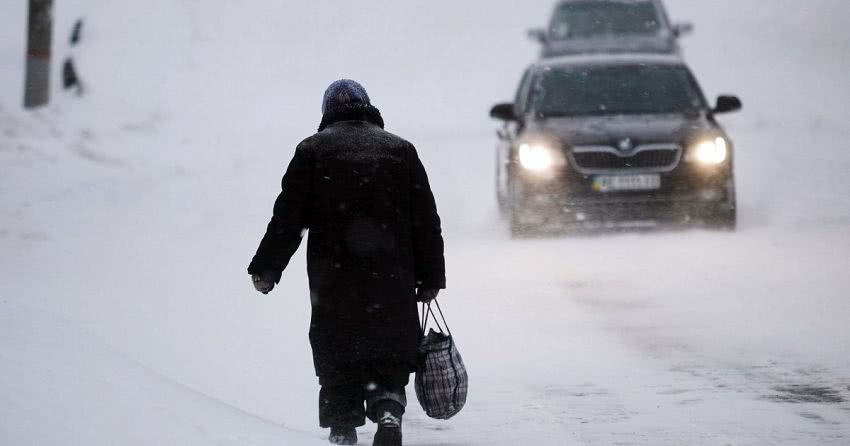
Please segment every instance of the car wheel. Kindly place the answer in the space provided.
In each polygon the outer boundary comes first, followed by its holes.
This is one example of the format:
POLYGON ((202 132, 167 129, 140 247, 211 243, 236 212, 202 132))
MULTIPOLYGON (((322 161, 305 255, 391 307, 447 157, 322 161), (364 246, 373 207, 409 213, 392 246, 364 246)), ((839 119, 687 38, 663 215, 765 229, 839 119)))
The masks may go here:
POLYGON ((523 217, 524 210, 520 194, 513 182, 508 180, 508 191, 506 199, 506 209, 508 216, 511 238, 520 238, 527 237, 531 231, 530 227, 523 217))
POLYGON ((505 162, 502 158, 502 154, 497 150, 495 169, 495 185, 498 208, 500 215, 504 216, 508 215, 510 208, 508 185, 510 175, 507 170, 505 162))
POLYGON ((525 236, 526 232, 524 227, 521 222, 520 218, 515 211, 511 210, 510 212, 509 221, 510 232, 511 238, 521 238, 525 236))
POLYGON ((707 226, 713 229, 733 231, 737 228, 737 206, 736 193, 734 179, 730 179, 727 184, 727 198, 726 202, 719 206, 713 213, 709 215, 706 221, 707 226))
POLYGON ((509 222, 511 238, 516 239, 537 237, 543 235, 543 229, 537 224, 531 223, 519 213, 514 210, 511 210, 510 215, 509 222))
POLYGON ((507 215, 510 209, 508 198, 502 187, 500 173, 498 166, 497 165, 496 178, 496 195, 499 213, 503 216, 507 215))
POLYGON ((734 231, 737 227, 737 213, 735 208, 720 210, 706 218, 706 223, 709 228, 719 230, 734 231))
POLYGON ((504 217, 508 212, 508 205, 506 200, 501 194, 497 194, 497 201, 499 214, 504 217))
POLYGON ((508 217, 508 221, 510 230, 511 238, 518 238, 523 236, 525 232, 521 212, 522 214, 521 206, 515 192, 512 187, 509 186, 508 198, 506 200, 506 213, 508 217))

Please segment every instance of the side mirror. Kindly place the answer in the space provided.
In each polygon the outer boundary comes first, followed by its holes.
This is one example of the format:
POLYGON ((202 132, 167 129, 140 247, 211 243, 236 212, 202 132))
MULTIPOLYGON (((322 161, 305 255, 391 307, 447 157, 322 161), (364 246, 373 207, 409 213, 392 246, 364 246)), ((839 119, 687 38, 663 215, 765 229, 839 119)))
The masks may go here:
POLYGON ((504 121, 517 121, 517 117, 515 111, 515 107, 513 103, 503 103, 495 105, 491 110, 490 115, 492 118, 504 121))
POLYGON ((673 34, 676 38, 682 37, 686 35, 691 34, 694 30, 694 25, 691 23, 678 23, 674 24, 672 28, 673 34))
POLYGON ((545 44, 548 40, 547 33, 545 29, 541 29, 537 28, 539 29, 534 29, 528 30, 527 34, 529 38, 541 44, 545 44))
POLYGON ((733 112, 738 111, 742 109, 742 102, 738 97, 734 96, 719 96, 715 108, 711 111, 716 114, 733 112))

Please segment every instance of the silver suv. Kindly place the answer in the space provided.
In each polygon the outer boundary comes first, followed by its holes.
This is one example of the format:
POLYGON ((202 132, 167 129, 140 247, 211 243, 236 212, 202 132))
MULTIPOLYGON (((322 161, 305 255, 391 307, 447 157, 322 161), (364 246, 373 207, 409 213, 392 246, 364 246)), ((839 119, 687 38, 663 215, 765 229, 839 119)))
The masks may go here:
POLYGON ((673 24, 669 21, 665 8, 661 0, 561 0, 556 5, 548 29, 537 29, 529 31, 529 36, 543 44, 542 54, 544 58, 566 55, 594 53, 624 53, 629 52, 675 54, 681 53, 678 38, 693 31, 693 26, 687 23, 673 24))

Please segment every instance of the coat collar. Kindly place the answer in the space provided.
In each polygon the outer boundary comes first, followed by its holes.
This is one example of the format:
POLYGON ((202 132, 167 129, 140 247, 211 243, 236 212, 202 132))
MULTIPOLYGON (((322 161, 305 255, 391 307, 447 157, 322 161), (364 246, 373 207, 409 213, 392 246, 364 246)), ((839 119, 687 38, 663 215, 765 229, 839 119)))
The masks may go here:
POLYGON ((336 123, 344 121, 364 121, 376 125, 383 129, 384 127, 384 122, 379 110, 374 106, 362 104, 354 104, 330 111, 324 114, 318 131, 321 132, 329 126, 336 123))

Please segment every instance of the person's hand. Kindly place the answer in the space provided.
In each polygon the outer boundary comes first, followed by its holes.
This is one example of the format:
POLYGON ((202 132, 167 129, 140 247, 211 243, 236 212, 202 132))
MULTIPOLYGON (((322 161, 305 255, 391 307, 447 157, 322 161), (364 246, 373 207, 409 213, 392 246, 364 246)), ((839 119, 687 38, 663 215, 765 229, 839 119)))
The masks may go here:
POLYGON ((252 274, 252 281, 256 290, 266 295, 274 289, 276 282, 280 280, 281 274, 273 271, 266 271, 261 274, 252 274))
POLYGON ((436 299, 440 291, 439 289, 418 288, 417 291, 417 301, 424 303, 429 303, 435 299, 436 299))
POLYGON ((272 291, 275 285, 273 281, 268 281, 263 279, 263 276, 255 273, 252 277, 253 284, 256 290, 264 294, 267 294, 272 291))

